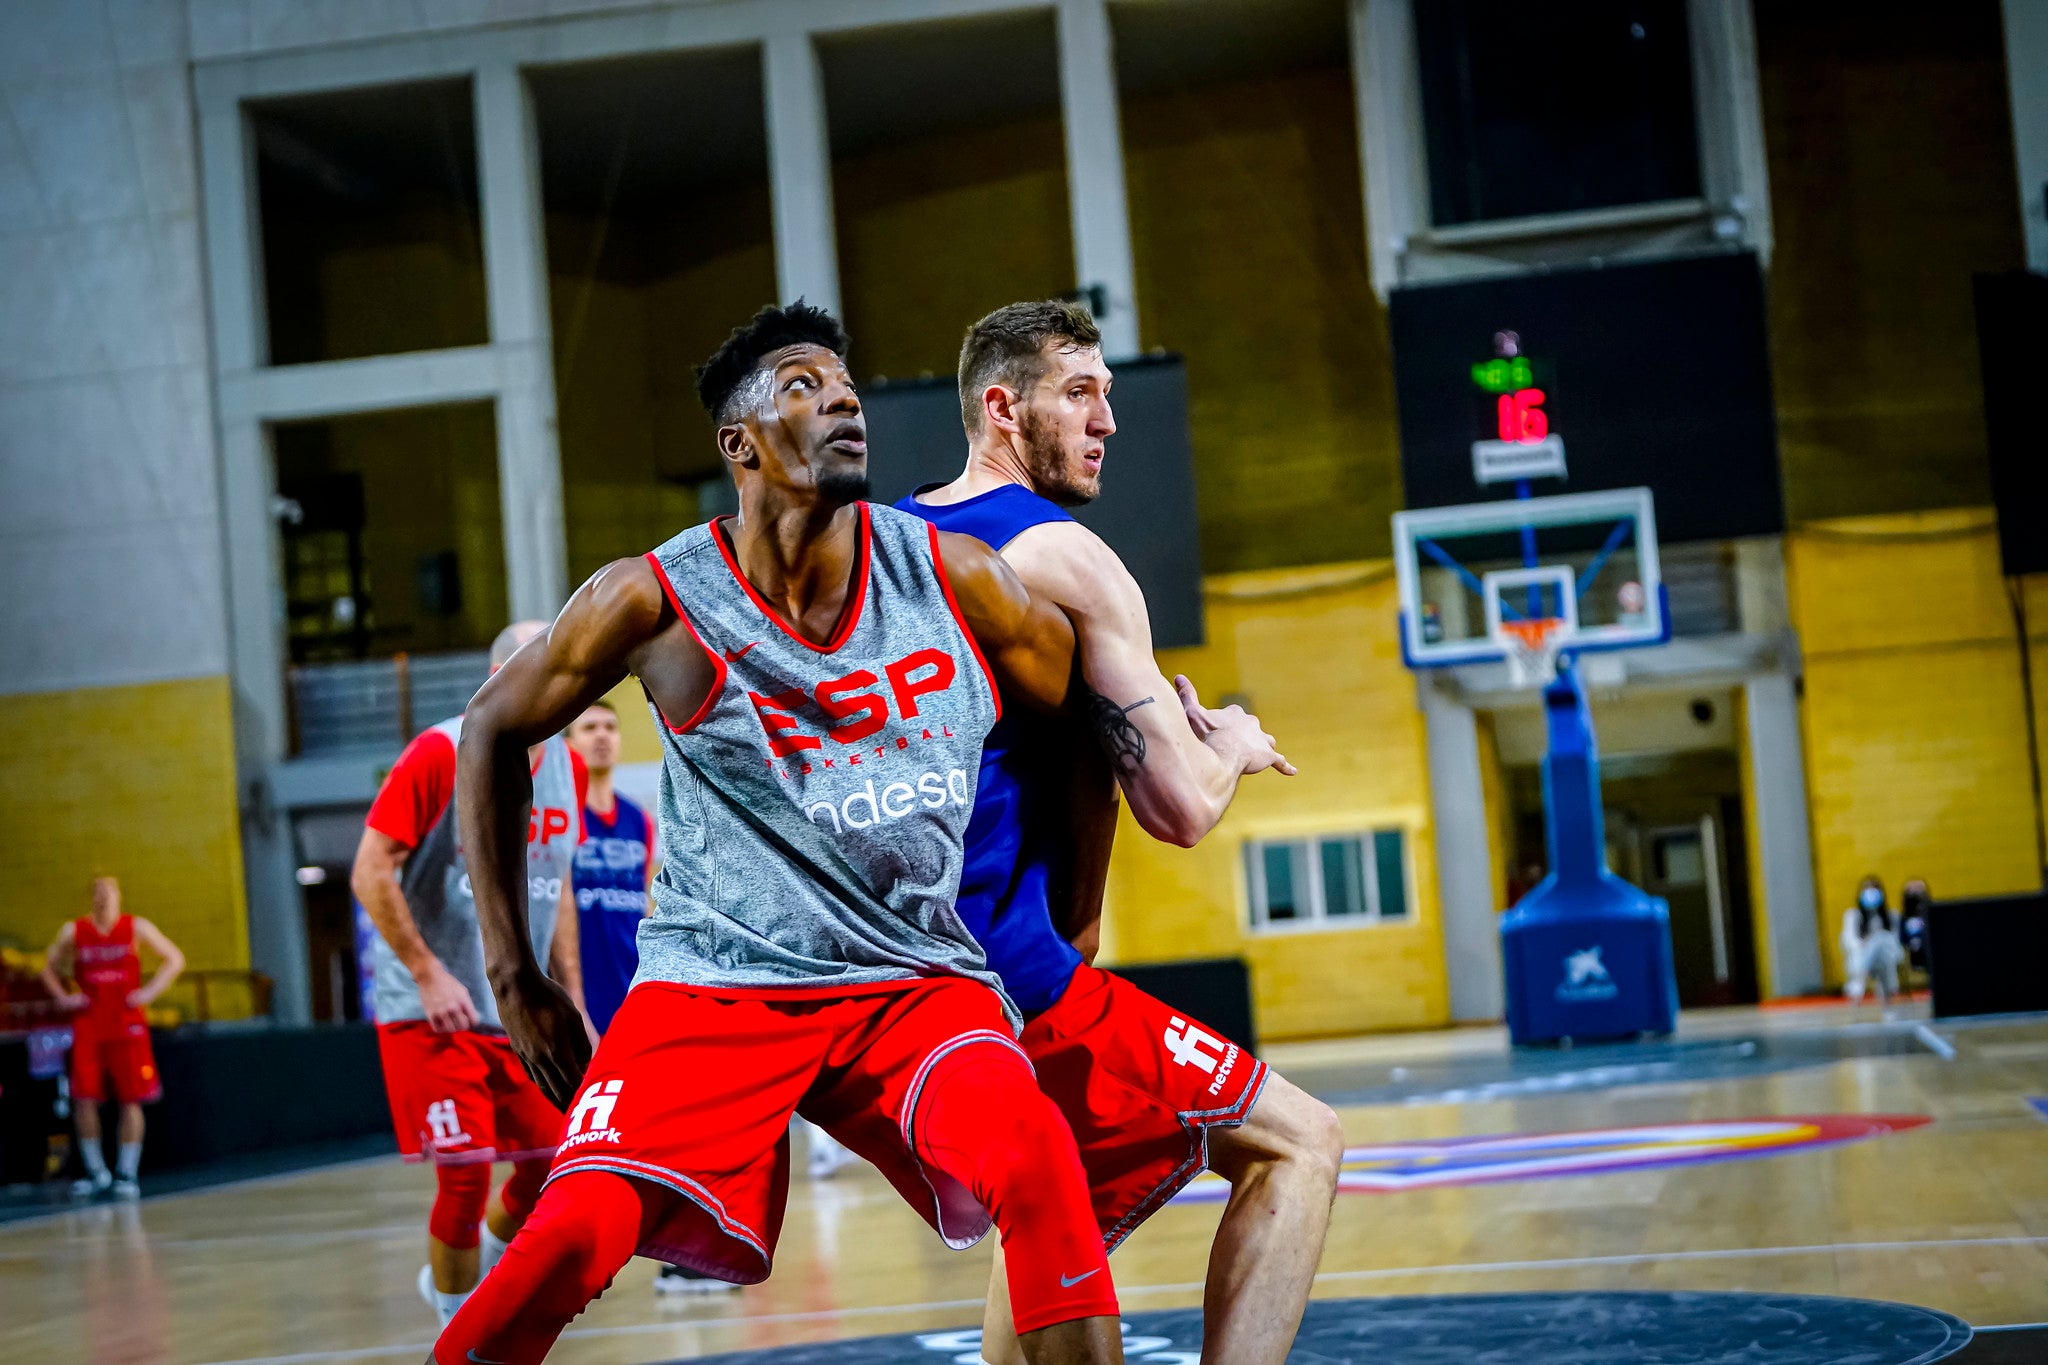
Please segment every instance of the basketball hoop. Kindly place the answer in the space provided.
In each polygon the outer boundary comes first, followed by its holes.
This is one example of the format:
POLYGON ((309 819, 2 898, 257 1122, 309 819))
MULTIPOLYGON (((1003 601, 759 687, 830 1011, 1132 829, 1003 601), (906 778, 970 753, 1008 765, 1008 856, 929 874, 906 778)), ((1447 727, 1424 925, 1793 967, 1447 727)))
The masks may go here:
POLYGON ((1519 688, 1546 686, 1556 678, 1558 656, 1564 640, 1564 619, 1559 617, 1529 618, 1499 621, 1499 641, 1504 647, 1512 685, 1519 688))

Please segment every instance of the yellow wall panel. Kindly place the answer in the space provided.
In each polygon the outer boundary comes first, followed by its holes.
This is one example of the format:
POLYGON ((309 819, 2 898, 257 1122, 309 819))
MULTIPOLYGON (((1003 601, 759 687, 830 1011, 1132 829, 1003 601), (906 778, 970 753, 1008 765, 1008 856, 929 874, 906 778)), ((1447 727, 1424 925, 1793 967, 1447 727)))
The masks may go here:
POLYGON ((1429 1027, 1448 1021, 1448 996, 1438 915, 1423 723, 1392 629, 1395 589, 1387 564, 1380 562, 1304 571, 1261 571, 1209 580, 1206 646, 1160 652, 1164 671, 1187 673, 1211 705, 1233 693, 1259 715, 1301 774, 1292 779, 1264 773, 1246 781, 1225 820, 1202 844, 1189 851, 1152 841, 1126 813, 1120 828, 1105 913, 1104 960, 1136 962, 1241 955, 1250 965, 1261 1037, 1278 1039, 1378 1029, 1429 1027), (1242 848, 1247 839, 1403 829, 1408 853, 1410 917, 1406 923, 1252 934, 1247 927, 1242 848))
POLYGON ((10 875, 9 895, 0 901, 0 937, 33 949, 46 945, 63 921, 89 912, 91 877, 108 872, 122 879, 126 908, 155 922, 186 951, 191 970, 246 969, 248 953, 229 684, 224 676, 129 686, 0 697, 0 852, 10 875))
POLYGON ((2018 633, 1997 558, 1995 530, 1988 512, 1972 511, 1821 522, 1789 537, 1787 560, 1792 613, 1805 647, 1804 723, 1822 950, 1829 981, 1842 979, 1836 929, 1862 875, 1879 875, 1896 901, 1902 880, 1924 876, 1938 899, 2037 890, 2041 877, 2018 633))

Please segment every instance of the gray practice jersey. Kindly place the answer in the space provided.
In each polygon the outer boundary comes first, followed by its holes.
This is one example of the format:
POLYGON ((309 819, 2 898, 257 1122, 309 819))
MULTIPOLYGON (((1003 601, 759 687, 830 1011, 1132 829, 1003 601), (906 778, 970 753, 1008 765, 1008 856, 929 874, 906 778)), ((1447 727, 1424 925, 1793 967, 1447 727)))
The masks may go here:
MULTIPOLYGON (((502 1023, 485 973, 482 941, 466 863, 459 846, 456 807, 449 782, 450 799, 404 863, 399 880, 407 905, 425 944, 469 993, 483 1030, 502 1031, 502 1023)), ((527 843, 527 910, 530 939, 539 962, 548 963, 563 883, 570 876, 580 829, 580 809, 574 763, 565 741, 556 736, 545 743, 539 765, 533 772, 533 797, 527 843)), ((425 1019, 422 1000, 410 972, 380 936, 374 941, 374 1006, 379 1023, 425 1019)), ((458 716, 435 726, 452 747, 459 743, 461 720, 458 716)))
POLYGON ((640 927, 637 980, 727 988, 817 988, 946 975, 970 977, 1001 989, 954 908, 983 740, 1000 712, 993 682, 945 584, 932 526, 889 508, 862 503, 853 595, 833 639, 820 647, 797 636, 745 580, 722 534, 709 525, 687 530, 650 554, 673 606, 697 636, 717 672, 712 689, 696 716, 656 719, 665 744, 659 819, 662 871, 652 886, 656 912, 640 927))

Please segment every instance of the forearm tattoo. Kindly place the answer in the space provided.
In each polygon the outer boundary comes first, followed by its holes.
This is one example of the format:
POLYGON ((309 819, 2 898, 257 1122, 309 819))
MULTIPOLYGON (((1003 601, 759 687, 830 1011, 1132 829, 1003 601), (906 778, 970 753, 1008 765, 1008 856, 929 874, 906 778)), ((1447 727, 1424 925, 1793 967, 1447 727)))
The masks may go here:
POLYGON ((1155 701, 1151 695, 1122 707, 1091 689, 1085 689, 1084 703, 1088 722, 1115 771, 1122 775, 1134 773, 1145 762, 1146 744, 1143 735, 1129 717, 1130 713, 1155 701))

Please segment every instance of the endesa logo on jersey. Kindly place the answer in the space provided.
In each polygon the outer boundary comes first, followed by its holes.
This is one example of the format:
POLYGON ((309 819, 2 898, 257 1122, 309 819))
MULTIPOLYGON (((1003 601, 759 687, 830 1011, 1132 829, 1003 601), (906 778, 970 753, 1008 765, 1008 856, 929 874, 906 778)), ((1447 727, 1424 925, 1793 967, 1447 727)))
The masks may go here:
MULTIPOLYGON (((955 658, 942 649, 925 647, 884 666, 881 676, 865 668, 821 682, 808 691, 796 687, 770 695, 747 691, 768 742, 768 766, 790 781, 818 772, 859 769, 911 748, 913 740, 955 739, 951 725, 920 716, 926 698, 951 689, 960 674, 955 658), (910 732, 875 739, 891 721, 923 721, 910 732)), ((918 811, 972 805, 973 776, 962 768, 949 768, 899 776, 859 777, 860 785, 841 796, 804 801, 801 806, 808 820, 842 834, 903 819, 918 811)))

